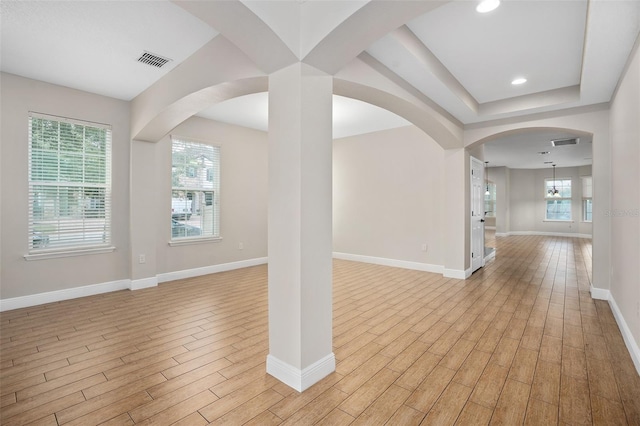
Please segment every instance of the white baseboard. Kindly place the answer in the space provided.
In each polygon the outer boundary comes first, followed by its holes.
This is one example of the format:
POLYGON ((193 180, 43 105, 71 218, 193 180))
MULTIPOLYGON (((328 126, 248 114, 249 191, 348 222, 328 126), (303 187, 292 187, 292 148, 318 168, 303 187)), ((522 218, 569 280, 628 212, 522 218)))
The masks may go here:
POLYGON ((147 288, 156 287, 157 287, 158 283, 158 278, 156 277, 149 277, 147 278, 139 279, 135 280, 131 280, 130 289, 131 290, 139 290, 147 288))
POLYGON ((608 300, 614 316, 618 325, 627 348, 638 373, 640 376, 640 348, 627 324, 614 298, 611 295, 608 300))
POLYGON ((593 299, 604 300, 609 300, 610 298, 610 291, 606 289, 602 289, 593 287, 591 284, 590 289, 591 296, 593 299))
POLYGON ((257 258, 233 262, 191 269, 158 274, 157 278, 159 283, 194 277, 244 268, 268 263, 268 257, 260 257, 262 258, 257 258))
POLYGON ((33 306, 83 297, 116 291, 130 289, 131 281, 127 279, 115 281, 54 291, 12 298, 0 300, 0 312, 5 311, 33 306))
POLYGON ((640 348, 634 338, 615 300, 608 289, 604 289, 596 288, 591 285, 590 290, 591 296, 593 299, 604 300, 608 301, 615 319, 621 332, 623 338, 638 374, 640 374, 640 348))
POLYGON ((269 354, 266 363, 266 372, 295 390, 302 392, 310 387, 322 379, 335 371, 335 355, 331 352, 330 354, 311 365, 301 370, 288 364, 269 354))
POLYGON ((417 262, 407 261, 385 258, 353 254, 337 252, 333 252, 333 257, 338 259, 347 260, 380 265, 429 272, 442 274, 444 271, 444 267, 440 265, 436 265, 417 262))
POLYGON ((496 256, 496 250, 494 249, 487 255, 484 258, 485 263, 495 258, 496 256))
POLYGON ((512 236, 519 235, 528 235, 545 236, 564 237, 583 238, 592 239, 592 234, 572 233, 546 232, 536 231, 511 231, 504 233, 496 233, 496 237, 512 236))
POLYGON ((443 276, 447 278, 462 279, 466 279, 470 277, 472 273, 470 268, 469 268, 465 270, 461 270, 449 269, 445 268, 443 274, 443 276))
POLYGON ((55 291, 30 295, 7 299, 0 299, 0 312, 49 303, 127 289, 130 290, 138 290, 147 288, 156 287, 158 283, 208 274, 232 270, 267 263, 267 258, 265 257, 199 268, 162 274, 152 277, 134 280, 127 279, 66 289, 55 291))

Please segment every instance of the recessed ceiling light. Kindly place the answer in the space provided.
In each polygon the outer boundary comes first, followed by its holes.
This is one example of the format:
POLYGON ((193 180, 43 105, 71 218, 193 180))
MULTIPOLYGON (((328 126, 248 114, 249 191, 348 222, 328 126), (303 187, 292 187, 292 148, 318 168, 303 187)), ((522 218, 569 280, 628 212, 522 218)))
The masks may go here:
POLYGON ((526 78, 520 77, 515 79, 510 83, 513 85, 519 85, 524 84, 527 80, 526 78))
POLYGON ((486 13, 491 11, 497 8, 500 4, 500 0, 484 0, 480 2, 476 8, 476 11, 480 13, 486 13))

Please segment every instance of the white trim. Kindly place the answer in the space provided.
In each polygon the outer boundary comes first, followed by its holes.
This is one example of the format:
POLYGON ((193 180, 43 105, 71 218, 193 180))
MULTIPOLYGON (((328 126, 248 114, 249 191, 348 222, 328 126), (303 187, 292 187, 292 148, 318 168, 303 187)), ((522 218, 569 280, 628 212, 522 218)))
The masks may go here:
POLYGON ((624 341, 638 374, 640 374, 640 348, 627 324, 615 300, 611 294, 610 290, 604 289, 596 288, 591 285, 590 290, 592 299, 604 300, 608 301, 615 319, 620 330, 624 341))
POLYGON ((422 271, 442 274, 444 271, 444 267, 440 265, 429 264, 417 262, 369 256, 337 252, 333 252, 333 258, 339 259, 387 266, 422 271))
POLYGON ((492 259, 494 259, 496 256, 496 249, 494 248, 489 254, 484 257, 484 261, 485 263, 492 259))
POLYGON ((592 239, 592 234, 572 233, 546 232, 536 231, 512 231, 505 233, 496 233, 496 236, 505 237, 503 236, 526 235, 550 236, 561 237, 568 237, 583 238, 592 239))
POLYGON ((593 286, 593 283, 590 287, 590 291, 592 299, 603 300, 609 300, 611 296, 610 295, 610 291, 606 289, 597 288, 593 286))
POLYGON ((212 243, 216 243, 220 242, 224 239, 218 236, 216 237, 210 236, 212 237, 207 237, 181 238, 168 241, 168 245, 173 247, 178 246, 192 245, 197 244, 212 243))
POLYGON ((625 343, 637 371, 640 375, 640 348, 626 322, 614 299, 611 294, 608 301, 620 330, 625 343))
POLYGON ((322 379, 335 371, 335 356, 333 352, 307 367, 302 370, 282 361, 270 354, 267 356, 266 365, 266 372, 295 390, 302 392, 310 387, 322 379))
POLYGON ((60 290, 18 297, 0 300, 0 312, 55 302, 89 296, 116 291, 130 289, 130 279, 109 282, 60 290))
POLYGON ((65 250, 36 252, 23 255, 24 259, 28 261, 39 260, 68 257, 109 253, 115 250, 115 246, 111 246, 107 247, 100 247, 65 250))
POLYGON ((137 290, 154 287, 163 282, 243 268, 267 263, 268 258, 264 257, 241 261, 181 271, 172 272, 158 275, 157 276, 134 280, 127 279, 60 290, 6 299, 0 299, 0 312, 10 310, 83 297, 127 289, 130 290, 137 290))
POLYGON ((139 290, 147 288, 156 287, 157 287, 158 283, 158 278, 156 277, 147 277, 149 278, 144 278, 135 280, 131 280, 130 285, 130 290, 139 290))
POLYGON ((194 277, 244 268, 268 263, 268 257, 262 257, 260 258, 256 258, 233 262, 185 270, 169 272, 156 275, 159 283, 194 277))
POLYGON ((471 268, 469 268, 465 270, 461 270, 449 269, 445 268, 443 274, 443 276, 449 278, 462 279, 462 280, 466 279, 471 276, 472 273, 471 268))

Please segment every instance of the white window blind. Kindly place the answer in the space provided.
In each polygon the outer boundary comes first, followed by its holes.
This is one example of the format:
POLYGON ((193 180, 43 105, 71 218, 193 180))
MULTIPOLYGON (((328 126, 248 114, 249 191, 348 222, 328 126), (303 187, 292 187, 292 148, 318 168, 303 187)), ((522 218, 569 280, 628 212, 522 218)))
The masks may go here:
POLYGON ((198 142, 172 137, 172 179, 171 208, 172 240, 189 238, 196 239, 216 237, 220 237, 220 147, 198 142))
POLYGON ((585 198, 592 198, 592 177, 590 176, 584 176, 581 178, 582 182, 582 197, 585 198))
POLYGON ((29 114, 29 253, 52 252, 109 246, 111 242, 111 126, 35 113, 29 114))
POLYGON ((592 199, 592 176, 585 176, 581 178, 582 182, 582 208, 583 212, 582 213, 584 222, 592 222, 592 212, 593 208, 592 199))

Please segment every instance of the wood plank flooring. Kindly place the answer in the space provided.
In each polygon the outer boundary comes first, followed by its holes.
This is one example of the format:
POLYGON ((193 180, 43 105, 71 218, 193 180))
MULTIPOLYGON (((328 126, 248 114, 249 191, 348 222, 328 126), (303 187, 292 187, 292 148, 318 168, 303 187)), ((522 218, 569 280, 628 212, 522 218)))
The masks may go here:
POLYGON ((124 291, 0 313, 0 422, 4 425, 122 425, 143 424, 354 425, 389 424, 393 425, 568 424, 640 425, 640 381, 607 302, 590 299, 591 240, 529 236, 513 236, 491 240, 497 248, 497 257, 466 281, 445 278, 436 274, 337 260, 334 264, 334 348, 337 371, 300 394, 265 373, 268 339, 266 265, 162 284, 157 287, 133 292, 124 291))

